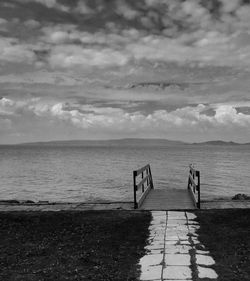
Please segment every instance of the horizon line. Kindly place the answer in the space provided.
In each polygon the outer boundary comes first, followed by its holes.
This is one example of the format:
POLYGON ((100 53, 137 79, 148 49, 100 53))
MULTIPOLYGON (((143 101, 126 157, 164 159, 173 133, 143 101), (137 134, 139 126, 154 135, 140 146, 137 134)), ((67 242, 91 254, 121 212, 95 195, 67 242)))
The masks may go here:
POLYGON ((226 140, 216 139, 200 141, 191 141, 193 142, 188 141, 184 141, 176 139, 158 138, 151 138, 140 137, 136 138, 120 138, 100 139, 70 139, 62 140, 64 139, 58 140, 59 139, 53 140, 43 140, 31 141, 7 144, 7 143, 0 144, 0 146, 6 146, 25 145, 42 143, 46 144, 46 143, 67 142, 87 142, 91 141, 98 142, 118 141, 129 140, 144 140, 159 141, 163 141, 176 142, 184 144, 203 144, 212 142, 216 142, 228 144, 232 143, 233 144, 237 144, 241 145, 250 144, 250 142, 238 142, 230 140, 226 140))

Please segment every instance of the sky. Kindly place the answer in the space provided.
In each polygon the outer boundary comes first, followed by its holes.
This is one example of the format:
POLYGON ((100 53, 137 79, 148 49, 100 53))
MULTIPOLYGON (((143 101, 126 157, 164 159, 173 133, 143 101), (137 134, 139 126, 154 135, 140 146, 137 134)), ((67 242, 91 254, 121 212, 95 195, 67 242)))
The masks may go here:
POLYGON ((10 144, 24 142, 79 139, 156 138, 174 139, 189 142, 197 142, 211 140, 220 140, 250 143, 250 0, 245 0, 125 0, 0 0, 0 144, 10 144))

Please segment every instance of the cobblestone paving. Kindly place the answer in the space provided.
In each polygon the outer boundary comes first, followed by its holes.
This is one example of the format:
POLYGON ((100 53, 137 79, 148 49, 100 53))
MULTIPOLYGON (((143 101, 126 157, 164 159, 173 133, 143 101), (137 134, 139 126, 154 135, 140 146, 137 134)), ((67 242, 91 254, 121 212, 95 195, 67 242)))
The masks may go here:
POLYGON ((205 280, 217 280, 217 275, 212 267, 215 263, 208 250, 199 241, 195 230, 199 229, 199 224, 194 219, 197 217, 192 213, 188 212, 160 211, 152 211, 152 220, 149 228, 150 232, 149 241, 148 245, 146 246, 147 254, 143 257, 140 260, 141 271, 140 280, 148 281, 173 280, 177 281, 186 280, 201 280, 204 278, 208 278, 205 280))

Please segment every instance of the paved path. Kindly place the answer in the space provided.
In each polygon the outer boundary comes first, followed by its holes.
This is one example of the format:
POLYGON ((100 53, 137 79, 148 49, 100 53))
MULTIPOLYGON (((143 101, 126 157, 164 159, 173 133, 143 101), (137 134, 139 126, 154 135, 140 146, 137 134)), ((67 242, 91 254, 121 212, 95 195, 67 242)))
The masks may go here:
POLYGON ((198 223, 194 219, 196 218, 194 214, 189 212, 159 211, 153 211, 151 224, 149 228, 150 232, 149 240, 149 244, 146 246, 147 254, 140 259, 141 273, 140 280, 154 281, 171 280, 179 281, 184 280, 202 280, 202 278, 209 278, 205 280, 217 280, 217 273, 210 267, 215 263, 213 259, 209 254, 205 246, 200 243, 197 236, 196 231, 199 227, 198 223))

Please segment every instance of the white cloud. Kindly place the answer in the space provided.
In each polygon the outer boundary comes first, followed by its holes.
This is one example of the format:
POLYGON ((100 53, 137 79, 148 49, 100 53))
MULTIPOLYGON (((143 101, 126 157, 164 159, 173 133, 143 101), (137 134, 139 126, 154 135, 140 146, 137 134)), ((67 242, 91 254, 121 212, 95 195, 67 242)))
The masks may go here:
POLYGON ((62 46, 57 46, 53 48, 50 55, 48 59, 50 64, 54 68, 66 68, 77 67, 86 68, 90 66, 103 67, 111 66, 116 65, 120 66, 125 65, 128 61, 128 56, 121 52, 108 48, 101 48, 97 49, 93 48, 82 48, 81 46, 73 45, 60 45, 62 46))
MULTIPOLYGON (((237 42, 233 36, 227 36, 217 32, 212 31, 197 35, 200 37, 196 39, 196 43, 191 46, 184 43, 193 37, 182 37, 175 39, 164 38, 163 36, 149 35, 141 38, 136 42, 127 44, 126 49, 135 59, 139 60, 144 59, 154 61, 166 61, 164 62, 174 61, 182 63, 195 61, 206 65, 223 66, 234 66, 238 67, 243 66, 250 66, 250 48, 249 46, 239 49, 237 45, 237 42)), ((197 36, 194 34, 193 39, 197 36)))
POLYGON ((207 130, 211 133, 218 130, 222 133, 232 128, 232 135, 234 131, 242 127, 246 133, 250 134, 250 116, 242 113, 237 113, 237 111, 232 105, 217 105, 214 116, 209 116, 204 113, 210 107, 202 104, 193 107, 189 106, 170 111, 162 110, 157 110, 150 114, 144 114, 138 111, 130 112, 120 108, 106 107, 98 107, 88 104, 66 103, 50 100, 43 100, 40 98, 25 100, 14 100, 3 98, 0 101, 0 115, 15 117, 19 119, 26 115, 32 114, 38 118, 44 118, 69 123, 78 128, 83 130, 87 129, 96 132, 111 133, 112 137, 121 132, 125 134, 133 132, 137 134, 147 132, 151 135, 153 134, 158 135, 170 133, 193 132, 203 132, 207 130))

